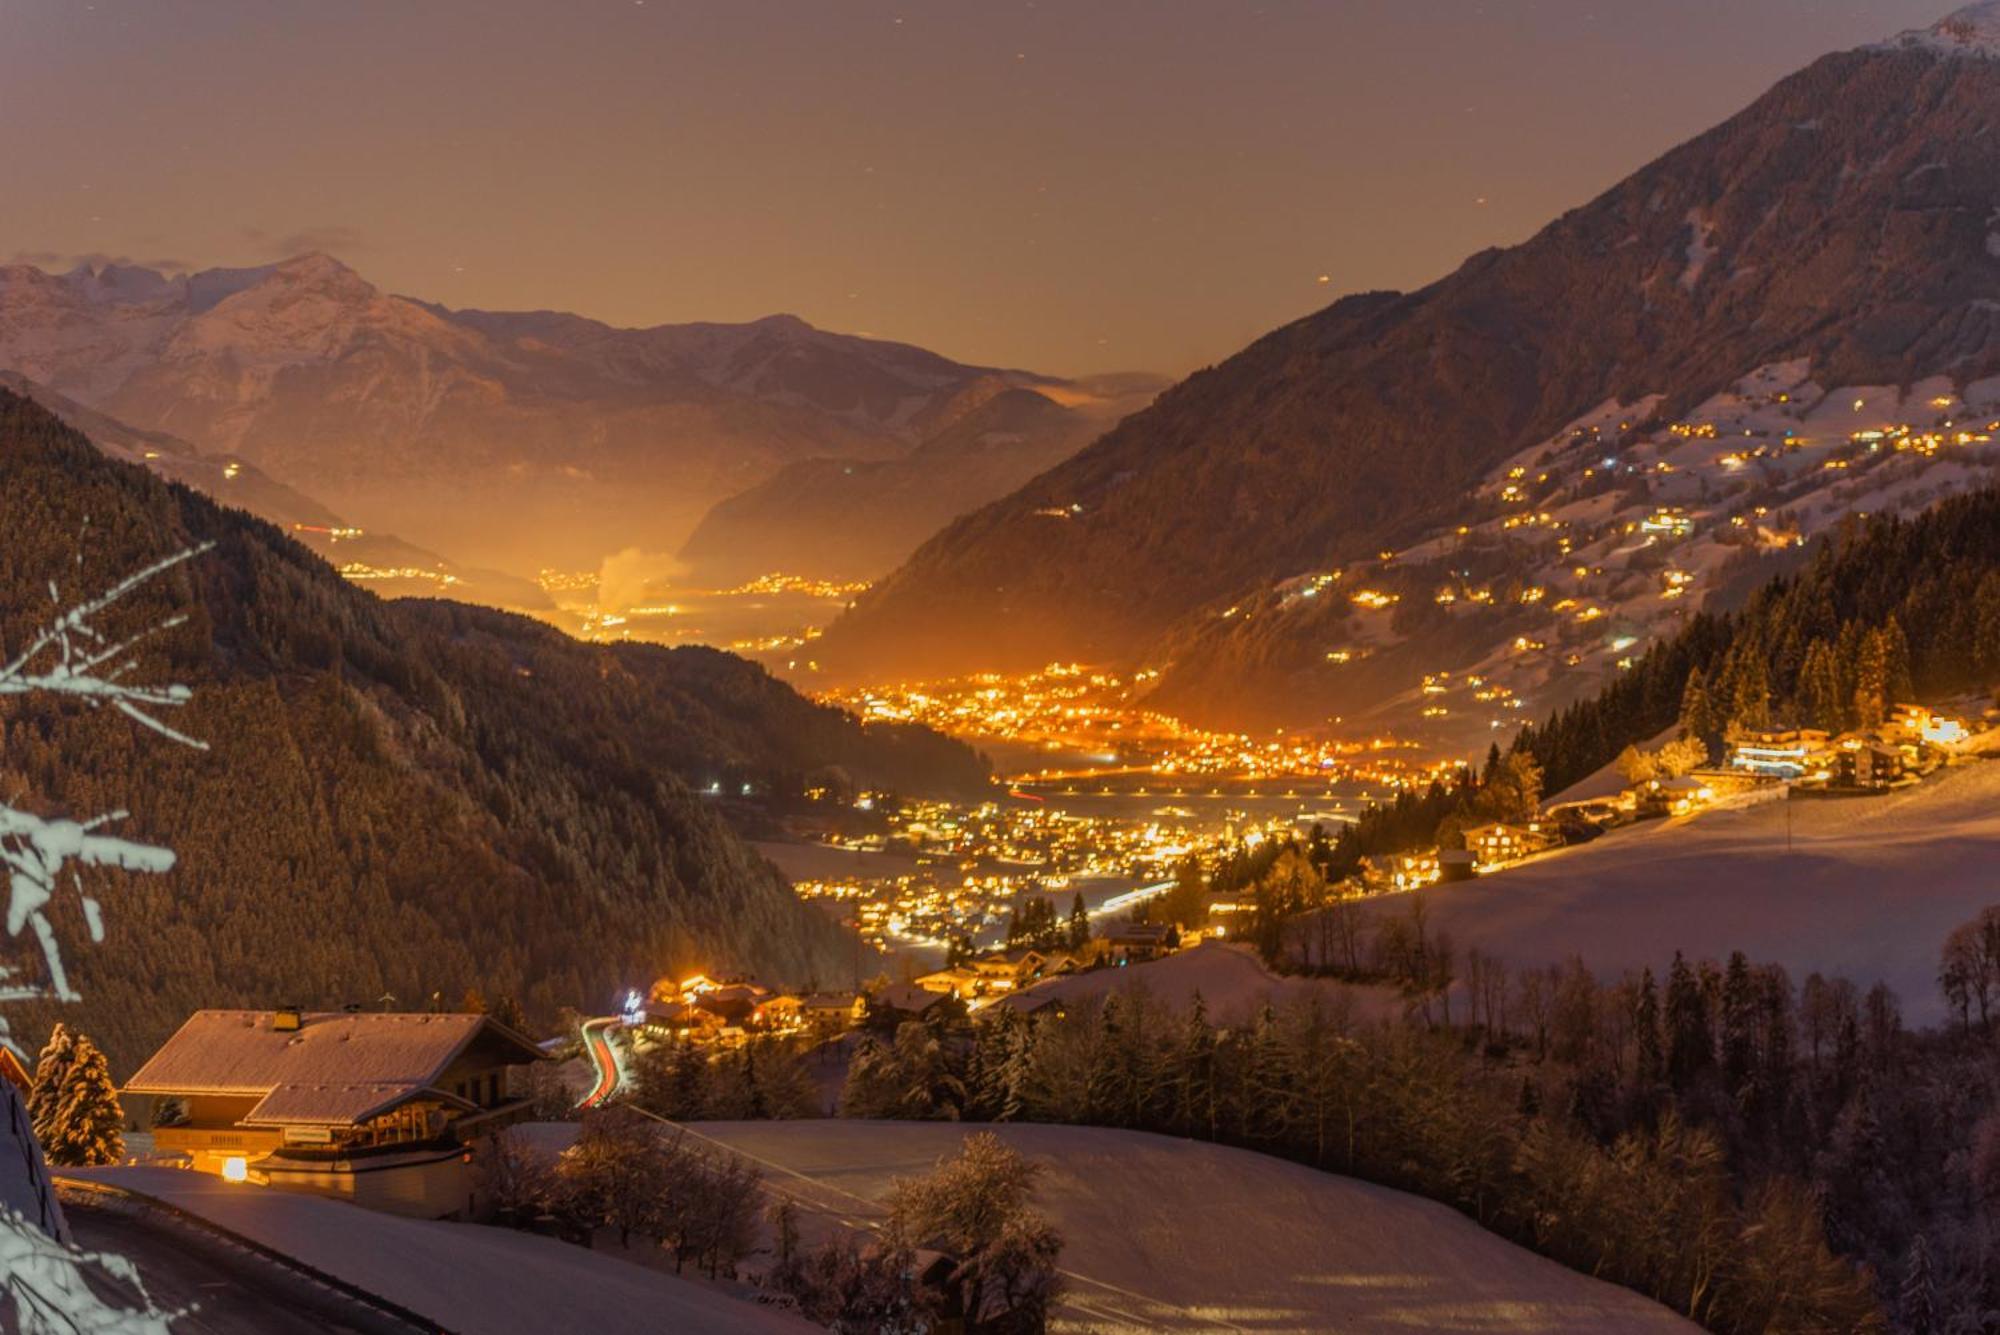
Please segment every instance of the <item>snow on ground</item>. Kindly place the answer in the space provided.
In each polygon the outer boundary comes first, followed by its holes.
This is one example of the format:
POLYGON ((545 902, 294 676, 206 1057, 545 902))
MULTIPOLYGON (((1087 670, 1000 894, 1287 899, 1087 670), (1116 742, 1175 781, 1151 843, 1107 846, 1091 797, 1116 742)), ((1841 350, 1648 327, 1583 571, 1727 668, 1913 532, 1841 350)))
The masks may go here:
MULTIPOLYGON (((1582 779, 1546 799, 1546 805, 1552 806, 1565 803, 1615 797, 1631 785, 1618 770, 1617 760, 1615 759, 1582 779)), ((1676 725, 1665 730, 1639 745, 1641 751, 1655 752, 1678 735, 1679 729, 1676 725)))
POLYGON ((1416 1330, 1575 1335, 1696 1329, 1644 1297, 1568 1270, 1486 1231, 1446 1206, 1250 1152, 1138 1132, 1019 1124, 993 1126, 826 1120, 695 1124, 691 1131, 761 1163, 770 1184, 850 1226, 881 1218, 879 1203, 895 1177, 922 1175, 975 1131, 990 1131, 1046 1166, 1036 1200, 1065 1236, 1062 1260, 1070 1290, 1054 1327, 1059 1331, 1411 1332, 1416 1330))
POLYGON ((665 1330, 713 1332, 800 1332, 816 1329, 796 1317, 727 1296, 713 1289, 560 1241, 497 1227, 415 1220, 371 1212, 348 1203, 296 1192, 225 1182, 212 1175, 171 1168, 64 1169, 64 1175, 94 1180, 154 1197, 412 1310, 461 1335, 543 1335, 556 1331, 588 1331, 595 1335, 643 1334, 665 1330))
POLYGON ((2000 762, 1978 761, 1948 770, 1917 787, 1875 797, 1807 798, 1630 826, 1582 847, 1546 856, 1470 883, 1439 886, 1428 892, 1434 924, 1451 932, 1460 949, 1476 946, 1517 966, 1560 962, 1575 953, 1602 976, 1650 965, 1659 974, 1675 952, 1720 960, 1740 948, 1754 961, 1779 961, 1798 983, 1809 972, 1846 976, 1864 989, 1880 979, 1898 992, 1908 1021, 1929 1024, 1946 1018, 1936 980, 1940 945, 1950 930, 2000 899, 2000 762))
POLYGON ((1405 1003, 1384 989, 1350 985, 1324 979, 1282 977, 1269 972, 1248 945, 1208 940, 1195 947, 1149 963, 1064 976, 1039 983, 1018 995, 1037 1000, 1052 996, 1069 1005, 1099 997, 1116 989, 1143 988, 1156 999, 1177 1006, 1187 1003, 1198 990, 1211 1017, 1219 1022, 1244 1022, 1267 1000, 1279 1007, 1317 992, 1333 1005, 1350 1005, 1356 1018, 1384 1018, 1402 1015, 1405 1003))

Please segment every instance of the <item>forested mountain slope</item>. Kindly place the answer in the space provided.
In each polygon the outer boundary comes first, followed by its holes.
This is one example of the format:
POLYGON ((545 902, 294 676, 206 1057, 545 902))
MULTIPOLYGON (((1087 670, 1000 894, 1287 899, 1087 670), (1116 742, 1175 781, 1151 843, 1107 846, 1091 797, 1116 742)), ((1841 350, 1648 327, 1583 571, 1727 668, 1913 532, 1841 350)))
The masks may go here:
MULTIPOLYGON (((168 876, 89 875, 105 914, 105 940, 92 946, 76 899, 54 905, 71 972, 86 1000, 63 1014, 99 1036, 122 1071, 197 1006, 370 1003, 387 992, 409 1007, 471 987, 519 997, 540 1020, 565 1004, 594 1009, 672 966, 738 967, 800 982, 846 980, 854 964, 851 942, 748 849, 681 776, 782 785, 806 770, 841 763, 863 782, 978 784, 983 771, 971 753, 935 737, 867 732, 722 654, 577 644, 521 619, 443 605, 386 603, 356 588, 268 525, 109 459, 31 402, 0 391, 0 643, 14 648, 50 615, 49 581, 72 603, 189 544, 214 542, 214 550, 136 594, 107 629, 135 629, 172 610, 188 620, 141 649, 139 677, 189 682, 196 696, 175 722, 211 745, 206 753, 172 745, 117 715, 12 701, 5 710, 0 787, 9 803, 50 816, 131 810, 121 832, 176 848, 180 865, 168 876)), ((49 1012, 11 1011, 16 1035, 36 1037, 49 1012)), ((32 945, 5 941, 8 964, 38 969, 32 945)))

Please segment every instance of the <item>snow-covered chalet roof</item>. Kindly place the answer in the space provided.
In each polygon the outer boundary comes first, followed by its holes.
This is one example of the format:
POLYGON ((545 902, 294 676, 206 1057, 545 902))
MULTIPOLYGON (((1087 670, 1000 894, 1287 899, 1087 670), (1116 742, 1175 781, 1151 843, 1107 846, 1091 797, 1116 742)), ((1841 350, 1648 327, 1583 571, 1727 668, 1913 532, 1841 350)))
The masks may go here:
POLYGON ((253 1124, 354 1124, 420 1095, 454 1101, 433 1086, 448 1067, 482 1035, 491 1036, 525 1063, 545 1055, 526 1038, 480 1014, 305 1013, 297 1030, 278 1030, 270 1010, 206 1010, 195 1013, 124 1085, 124 1092, 137 1094, 255 1096, 261 1100, 244 1121, 253 1124))

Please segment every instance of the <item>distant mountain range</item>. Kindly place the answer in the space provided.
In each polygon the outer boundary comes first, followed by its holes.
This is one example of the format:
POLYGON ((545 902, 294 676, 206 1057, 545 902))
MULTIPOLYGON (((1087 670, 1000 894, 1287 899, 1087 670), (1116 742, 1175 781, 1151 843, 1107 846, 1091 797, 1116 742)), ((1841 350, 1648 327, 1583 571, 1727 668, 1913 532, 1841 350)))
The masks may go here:
POLYGON ((1752 584, 1806 538, 1854 507, 1911 507, 1984 478, 1995 460, 1983 440, 1957 438, 2000 401, 1988 379, 2000 364, 2000 7, 1990 4, 1880 46, 1829 56, 1784 81, 1746 110, 1510 249, 1486 251, 1427 289, 1357 295, 1276 331, 1172 389, 1063 464, 939 533, 828 630, 814 656, 839 677, 934 675, 1078 659, 1162 668, 1156 700, 1199 717, 1307 723, 1389 707, 1411 724, 1439 709, 1423 679, 1482 677, 1514 647, 1542 656, 1529 673, 1450 716, 1485 731, 1508 722, 1485 705, 1537 710, 1590 690, 1625 657, 1706 600, 1752 584), (1896 434, 1905 426, 1949 440, 1935 449, 1896 434))
POLYGON ((1011 388, 991 397, 899 458, 873 461, 821 457, 790 463, 766 481, 721 502, 706 515, 679 554, 695 579, 730 584, 773 569, 830 579, 867 581, 894 569, 924 541, 956 517, 1003 496, 1075 453, 1119 417, 1146 405, 1164 383, 1137 375, 1086 382, 1089 398, 1048 389, 1011 388), (1080 405, 1066 407, 1053 393, 1080 405))
MULTIPOLYGON (((62 1013, 102 1037, 123 1070, 197 1006, 371 1002, 386 991, 419 1008, 434 992, 454 1001, 468 986, 515 995, 544 1023, 562 1006, 599 1007, 678 964, 749 970, 796 982, 846 983, 862 954, 830 918, 800 900, 724 819, 726 804, 800 799, 807 786, 980 794, 987 769, 970 750, 919 728, 879 728, 806 700, 753 664, 714 650, 583 644, 525 618, 452 603, 374 598, 272 526, 107 457, 37 404, 0 389, 0 643, 17 646, 50 614, 49 580, 76 599, 197 541, 216 548, 134 601, 127 630, 175 610, 186 622, 137 651, 146 679, 189 681, 195 699, 174 721, 210 744, 208 753, 159 743, 113 712, 10 708, 6 800, 77 818, 128 806, 124 832, 174 845, 180 864, 166 877, 104 875, 105 939, 67 952, 85 1002, 62 1013)), ((89 941, 81 915, 67 902, 57 916, 65 940, 89 941)), ((55 1015, 23 1007, 15 1032, 30 1033, 55 1015)))
POLYGON ((387 531, 465 563, 531 575, 542 566, 586 566, 626 546, 673 551, 710 506, 802 458, 895 459, 1010 388, 1041 388, 1072 407, 1096 402, 1093 390, 1049 376, 962 364, 912 346, 820 331, 789 315, 742 324, 688 324, 624 330, 565 313, 461 311, 383 292, 328 255, 307 254, 274 265, 173 275, 117 264, 53 274, 25 265, 0 267, 0 367, 143 432, 168 432, 202 453, 241 460, 369 531, 387 531))

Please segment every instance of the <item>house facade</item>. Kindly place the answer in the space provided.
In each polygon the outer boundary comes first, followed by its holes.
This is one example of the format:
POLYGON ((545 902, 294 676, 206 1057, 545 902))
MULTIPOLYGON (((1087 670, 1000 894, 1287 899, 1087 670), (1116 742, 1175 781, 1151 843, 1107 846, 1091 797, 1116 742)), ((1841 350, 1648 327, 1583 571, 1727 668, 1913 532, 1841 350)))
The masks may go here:
POLYGON ((469 1208, 465 1147, 478 1136, 527 1117, 530 1105, 519 1086, 517 1071, 547 1057, 531 1040, 484 1015, 214 1010, 198 1011, 126 1083, 121 1093, 176 1100, 185 1114, 154 1129, 156 1151, 185 1156, 192 1167, 232 1179, 320 1191, 398 1213, 437 1217, 469 1208))

